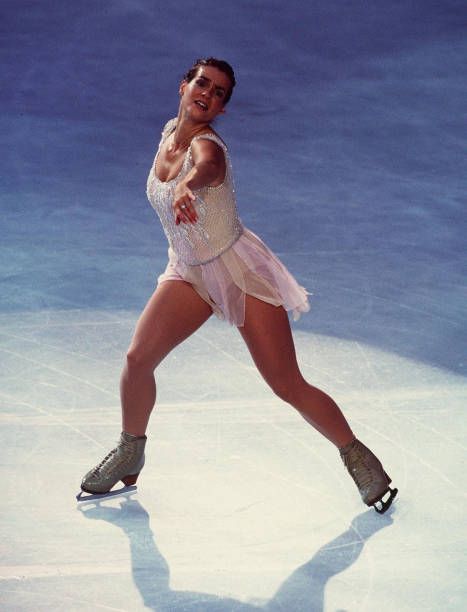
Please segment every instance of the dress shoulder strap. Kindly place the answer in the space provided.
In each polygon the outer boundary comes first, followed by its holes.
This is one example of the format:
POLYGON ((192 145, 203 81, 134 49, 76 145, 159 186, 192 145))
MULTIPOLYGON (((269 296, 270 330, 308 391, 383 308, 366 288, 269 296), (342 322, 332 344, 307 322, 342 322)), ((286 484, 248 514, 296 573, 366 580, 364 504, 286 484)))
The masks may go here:
POLYGON ((162 141, 164 141, 170 134, 175 128, 177 124, 177 117, 170 119, 165 125, 162 131, 162 141))
POLYGON ((219 145, 224 151, 225 152, 227 152, 227 146, 224 142, 218 135, 211 132, 202 134, 199 135, 194 137, 191 142, 190 145, 190 149, 193 142, 200 139, 207 139, 212 141, 219 145))

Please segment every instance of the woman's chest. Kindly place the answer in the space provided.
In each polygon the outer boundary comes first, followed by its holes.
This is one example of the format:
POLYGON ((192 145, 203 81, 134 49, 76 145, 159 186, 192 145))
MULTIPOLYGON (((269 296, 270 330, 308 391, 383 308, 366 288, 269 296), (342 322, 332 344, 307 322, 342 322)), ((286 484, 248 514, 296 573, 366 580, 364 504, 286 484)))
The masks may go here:
POLYGON ((152 169, 149 175, 147 185, 147 196, 152 206, 156 211, 160 217, 171 216, 172 214, 172 205, 174 197, 174 193, 177 183, 176 181, 163 182, 159 180, 152 169))
POLYGON ((187 153, 187 149, 175 150, 172 149, 170 143, 164 142, 161 146, 156 157, 154 171, 158 179, 162 182, 169 182, 174 180, 181 172, 185 164, 187 153))

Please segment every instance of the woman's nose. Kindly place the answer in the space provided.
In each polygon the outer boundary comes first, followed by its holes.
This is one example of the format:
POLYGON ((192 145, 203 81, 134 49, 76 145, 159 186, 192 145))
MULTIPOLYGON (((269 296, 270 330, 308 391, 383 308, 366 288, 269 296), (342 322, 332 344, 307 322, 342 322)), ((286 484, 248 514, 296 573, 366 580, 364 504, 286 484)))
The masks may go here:
POLYGON ((211 98, 214 92, 214 86, 206 88, 203 92, 202 92, 204 96, 211 98))

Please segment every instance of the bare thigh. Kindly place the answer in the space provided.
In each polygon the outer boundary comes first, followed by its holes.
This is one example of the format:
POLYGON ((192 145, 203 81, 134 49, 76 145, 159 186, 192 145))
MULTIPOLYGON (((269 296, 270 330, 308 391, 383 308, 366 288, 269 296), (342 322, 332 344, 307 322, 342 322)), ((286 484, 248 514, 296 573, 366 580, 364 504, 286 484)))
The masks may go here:
POLYGON ((290 389, 294 387, 303 380, 297 364, 296 354, 288 317, 283 307, 276 307, 251 296, 246 295, 246 301, 244 326, 238 328, 247 345, 255 363, 260 373, 273 390, 281 396, 288 394, 290 389))
POLYGON ((159 285, 149 300, 137 323, 132 341, 129 348, 128 355, 129 360, 155 368, 171 350, 197 330, 212 314, 211 308, 199 295, 190 284, 183 281, 173 280, 168 280, 159 285))

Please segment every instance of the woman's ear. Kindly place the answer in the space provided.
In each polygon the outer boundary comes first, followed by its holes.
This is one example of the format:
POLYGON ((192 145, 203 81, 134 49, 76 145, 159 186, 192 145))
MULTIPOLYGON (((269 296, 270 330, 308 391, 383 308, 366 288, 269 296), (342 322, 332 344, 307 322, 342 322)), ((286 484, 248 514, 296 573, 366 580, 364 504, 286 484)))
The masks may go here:
POLYGON ((180 84, 179 91, 179 95, 182 96, 186 87, 187 83, 184 79, 180 84))

